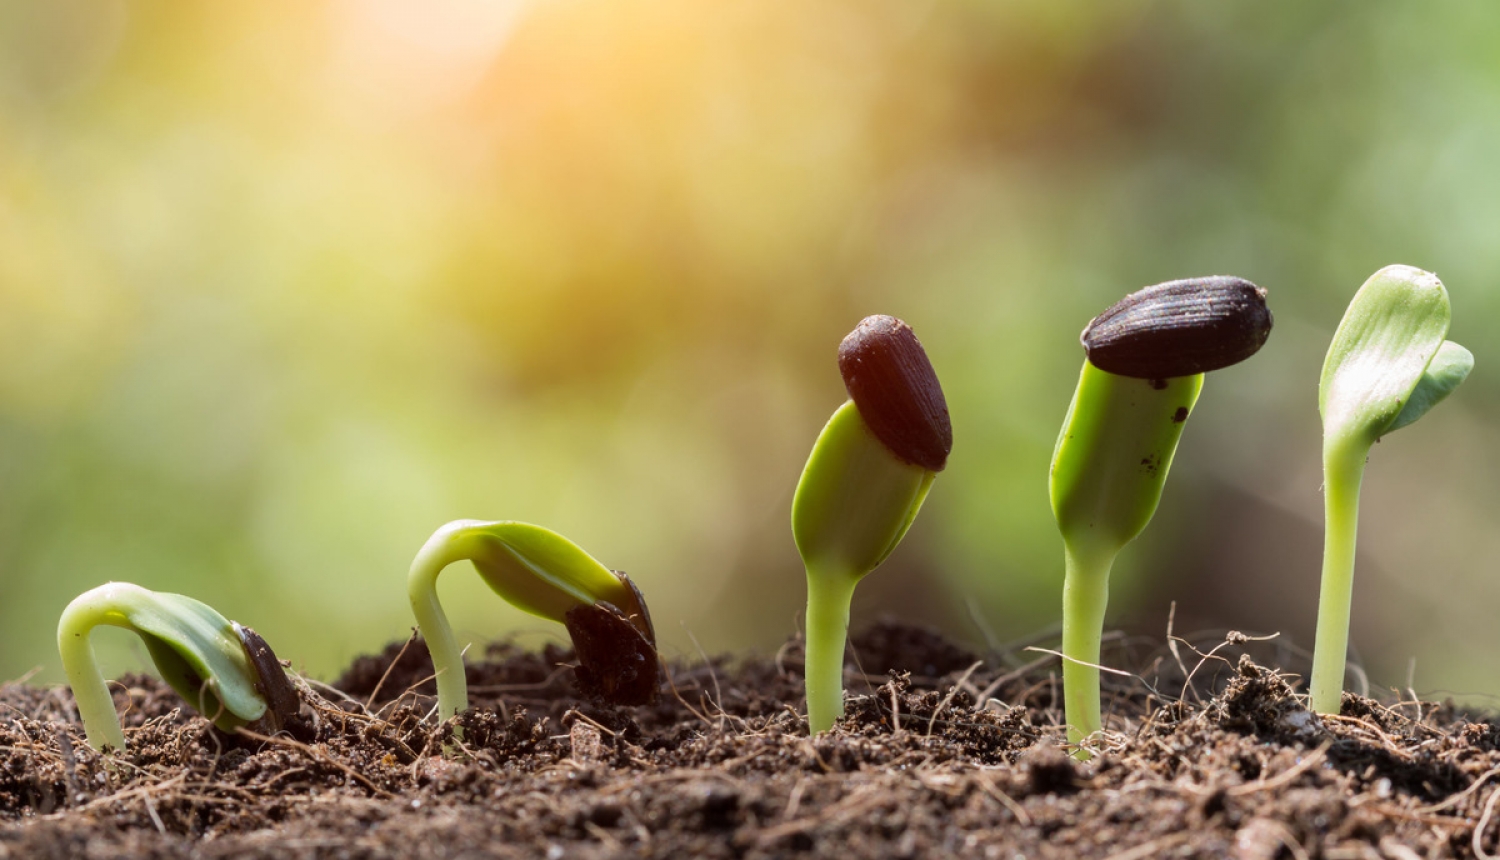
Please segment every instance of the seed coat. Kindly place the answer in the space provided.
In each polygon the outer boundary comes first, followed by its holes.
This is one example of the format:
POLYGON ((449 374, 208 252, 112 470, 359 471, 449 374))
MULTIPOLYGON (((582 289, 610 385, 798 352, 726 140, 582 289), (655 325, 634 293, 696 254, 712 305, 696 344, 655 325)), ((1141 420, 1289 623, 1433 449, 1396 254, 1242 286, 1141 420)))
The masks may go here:
POLYGON ((1214 276, 1165 282, 1133 292, 1092 320, 1080 336, 1088 361, 1100 369, 1118 375, 1148 379, 1165 379, 1213 371, 1242 361, 1259 351, 1269 335, 1274 321, 1265 301, 1267 291, 1244 279, 1228 276, 1214 276))
POLYGON ((264 638, 251 628, 235 623, 234 628, 257 676, 256 689, 266 700, 268 707, 265 719, 269 719, 272 730, 280 730, 298 713, 301 703, 296 691, 280 662, 264 638))
POLYGON ((839 368, 849 394, 865 423, 888 450, 901 460, 937 473, 944 468, 952 445, 951 423, 943 391, 928 357, 909 325, 887 314, 866 317, 842 342, 839 349, 839 368))
POLYGON ((658 657, 654 645, 627 614, 612 604, 602 601, 593 605, 579 605, 566 613, 564 622, 572 640, 579 664, 574 671, 579 688, 586 696, 599 698, 612 704, 633 706, 648 704, 655 699, 660 684, 658 657))

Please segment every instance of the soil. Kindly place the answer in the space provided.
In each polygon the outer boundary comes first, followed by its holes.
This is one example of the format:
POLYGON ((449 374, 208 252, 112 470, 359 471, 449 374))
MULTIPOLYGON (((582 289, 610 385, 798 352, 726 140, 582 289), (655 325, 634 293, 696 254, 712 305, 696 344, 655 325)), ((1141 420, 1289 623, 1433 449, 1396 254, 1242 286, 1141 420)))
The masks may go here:
POLYGON ((588 701, 575 690, 571 652, 553 647, 537 653, 498 643, 468 669, 474 707, 451 726, 434 726, 430 662, 420 641, 394 644, 381 654, 361 658, 334 684, 297 681, 304 702, 299 718, 278 736, 225 735, 185 709, 167 686, 148 676, 129 676, 114 686, 130 749, 104 758, 87 748, 67 689, 8 684, 0 692, 0 858, 227 857, 301 858, 836 857, 1152 858, 1156 857, 1383 858, 1486 857, 1500 849, 1500 727, 1447 705, 1347 695, 1340 717, 1312 716, 1288 676, 1262 665, 1264 644, 1233 634, 1212 649, 1176 641, 1152 654, 1117 636, 1106 664, 1144 666, 1137 675, 1107 675, 1108 730, 1087 763, 1070 758, 1058 708, 1057 657, 1025 649, 976 654, 926 630, 886 623, 866 631, 854 641, 846 716, 833 731, 809 740, 801 710, 800 646, 794 640, 772 658, 679 663, 664 666, 668 686, 654 704, 628 708, 588 701))

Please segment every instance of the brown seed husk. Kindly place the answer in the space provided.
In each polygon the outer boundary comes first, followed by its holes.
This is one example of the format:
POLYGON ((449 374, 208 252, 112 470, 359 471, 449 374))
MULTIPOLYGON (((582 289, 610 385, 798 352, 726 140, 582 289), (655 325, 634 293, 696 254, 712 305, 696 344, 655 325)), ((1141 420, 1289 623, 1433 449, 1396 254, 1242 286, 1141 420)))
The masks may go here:
POLYGON ((567 611, 565 625, 572 639, 580 663, 575 671, 579 688, 585 695, 618 705, 645 705, 655 700, 659 686, 658 656, 655 647, 625 613, 606 601, 593 605, 581 605, 567 611))
POLYGON ((627 588, 630 595, 630 601, 617 607, 640 632, 654 649, 656 640, 653 623, 643 595, 638 587, 623 570, 610 570, 627 588))
POLYGON ((1091 321, 1080 336, 1089 362, 1109 373, 1143 379, 1163 379, 1213 371, 1242 361, 1259 351, 1269 335, 1274 321, 1265 301, 1267 291, 1244 279, 1228 276, 1211 276, 1162 283, 1133 292, 1091 321))
POLYGON ((899 459, 934 472, 943 470, 952 446, 951 423, 943 391, 929 359, 909 325, 890 315, 874 315, 865 318, 839 345, 839 367, 847 389, 862 417, 876 437, 899 459))
POLYGON ((273 731, 283 727, 298 713, 301 703, 296 691, 286 674, 285 670, 266 641, 252 629, 235 623, 234 627, 257 676, 256 690, 267 700, 268 708, 266 717, 273 731))

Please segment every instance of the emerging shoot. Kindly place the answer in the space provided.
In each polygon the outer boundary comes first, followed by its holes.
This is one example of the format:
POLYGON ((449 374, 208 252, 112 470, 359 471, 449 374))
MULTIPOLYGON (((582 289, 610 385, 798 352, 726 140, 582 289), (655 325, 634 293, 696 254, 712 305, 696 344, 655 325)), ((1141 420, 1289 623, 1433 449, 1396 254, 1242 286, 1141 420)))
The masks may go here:
POLYGON ((1341 706, 1352 592, 1359 492, 1370 447, 1385 434, 1416 421, 1462 382, 1474 365, 1470 351, 1446 339, 1451 313, 1447 292, 1435 274, 1396 264, 1376 272, 1357 292, 1335 334, 1322 371, 1318 402, 1324 426, 1325 549, 1309 706, 1316 713, 1337 714, 1341 706))
POLYGON ((76 597, 64 610, 58 626, 59 652, 91 747, 99 751, 107 746, 122 752, 126 744, 109 690, 97 665, 89 636, 95 627, 105 625, 125 628, 140 635, 161 676, 180 696, 222 730, 229 732, 248 724, 260 723, 260 728, 275 732, 300 708, 298 697, 279 662, 263 639, 252 630, 230 621, 202 602, 177 594, 154 592, 129 583, 108 583, 76 597))
POLYGON ((566 538, 542 527, 518 522, 484 522, 464 519, 444 525, 425 544, 412 563, 408 581, 409 598, 421 632, 432 656, 439 696, 439 711, 443 720, 468 708, 467 686, 461 652, 435 591, 438 574, 451 563, 468 559, 493 591, 519 609, 566 625, 578 656, 577 680, 582 691, 616 704, 637 705, 653 701, 658 687, 658 661, 652 624, 642 594, 623 572, 610 571, 566 538))
POLYGON ((1273 322, 1262 289, 1242 279, 1220 276, 1166 282, 1134 292, 1093 320, 1081 335, 1087 358, 1055 448, 1050 475, 1050 500, 1065 546, 1063 634, 1065 712, 1070 740, 1076 743, 1102 728, 1098 666, 1110 571, 1117 554, 1146 527, 1157 508, 1181 433, 1200 393, 1205 372, 1236 363, 1254 354, 1267 339, 1273 322))
POLYGON ((865 318, 839 346, 839 367, 851 399, 836 410, 818 437, 799 481, 792 505, 792 534, 805 564, 808 584, 805 673, 809 725, 812 734, 828 730, 843 712, 843 661, 851 600, 857 581, 881 564, 901 540, 915 518, 938 471, 944 469, 953 439, 946 402, 933 368, 911 328, 897 318, 880 315, 865 318))

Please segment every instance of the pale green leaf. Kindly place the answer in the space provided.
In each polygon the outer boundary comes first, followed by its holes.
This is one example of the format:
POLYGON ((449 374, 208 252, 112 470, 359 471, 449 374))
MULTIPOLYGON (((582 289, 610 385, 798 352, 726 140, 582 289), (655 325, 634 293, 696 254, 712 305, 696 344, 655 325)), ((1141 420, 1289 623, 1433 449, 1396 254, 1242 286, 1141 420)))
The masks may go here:
POLYGON ((454 534, 454 540, 465 542, 467 554, 486 583, 503 599, 526 612, 562 623, 570 609, 603 601, 629 611, 636 601, 630 591, 615 574, 567 538, 543 527, 521 522, 470 523, 468 528, 454 534))
MULTIPOLYGON (((1371 276, 1354 296, 1335 334, 1322 371, 1319 398, 1326 445, 1359 444, 1368 445, 1393 428, 1445 338, 1451 318, 1447 293, 1437 276, 1410 266, 1388 266, 1371 276)), ((1421 414, 1423 408, 1402 423, 1409 423, 1421 414)))
POLYGON ((178 594, 155 592, 125 583, 114 583, 97 589, 107 623, 133 630, 141 636, 162 678, 191 706, 227 729, 240 722, 251 722, 265 714, 266 702, 256 690, 256 675, 232 622, 203 602, 178 594), (220 704, 227 713, 220 713, 220 704))
POLYGON ((1440 401, 1444 399, 1465 380, 1473 368, 1474 357, 1468 349, 1451 341, 1444 341, 1430 363, 1396 419, 1384 432, 1388 433, 1415 422, 1440 401))

